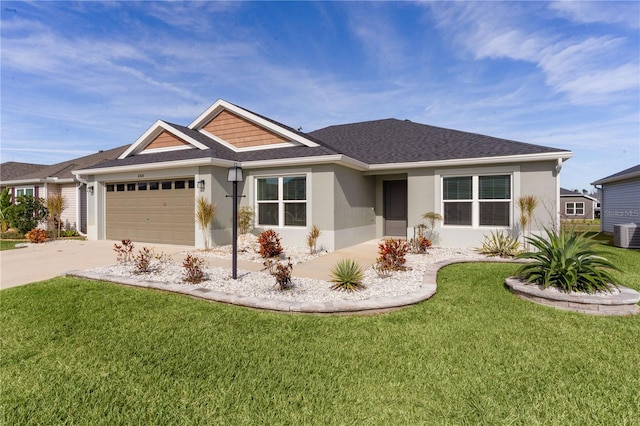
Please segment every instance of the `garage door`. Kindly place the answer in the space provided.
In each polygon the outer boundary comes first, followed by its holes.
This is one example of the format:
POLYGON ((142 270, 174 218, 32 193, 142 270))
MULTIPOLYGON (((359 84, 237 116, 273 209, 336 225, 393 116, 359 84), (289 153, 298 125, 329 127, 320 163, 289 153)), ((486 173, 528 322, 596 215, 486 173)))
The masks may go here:
POLYGON ((157 181, 147 181, 116 183, 106 183, 106 239, 119 240, 127 238, 133 241, 168 244, 195 245, 195 234, 194 201, 195 197, 194 180, 186 178, 157 181))

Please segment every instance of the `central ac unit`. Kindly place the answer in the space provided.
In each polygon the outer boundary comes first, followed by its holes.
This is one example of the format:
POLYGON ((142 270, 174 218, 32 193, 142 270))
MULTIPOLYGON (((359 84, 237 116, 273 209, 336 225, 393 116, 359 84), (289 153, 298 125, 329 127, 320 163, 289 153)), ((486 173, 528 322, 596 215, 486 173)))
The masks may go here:
POLYGON ((625 248, 640 248, 640 225, 633 223, 628 223, 626 224, 620 224, 614 225, 614 245, 618 247, 625 248))

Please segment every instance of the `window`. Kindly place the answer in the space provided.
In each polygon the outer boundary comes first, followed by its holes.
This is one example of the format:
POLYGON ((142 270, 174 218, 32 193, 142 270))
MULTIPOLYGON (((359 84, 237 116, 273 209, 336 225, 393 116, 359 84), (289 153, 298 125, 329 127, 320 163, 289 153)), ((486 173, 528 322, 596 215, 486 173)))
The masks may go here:
POLYGON ((161 188, 164 190, 170 190, 172 186, 172 182, 170 181, 163 181, 161 184, 161 188))
POLYGON ((307 215, 306 176, 287 176, 281 177, 257 178, 256 194, 257 214, 258 224, 262 226, 307 226, 307 215))
POLYGON ((159 188, 159 182, 149 182, 149 190, 158 190, 159 188))
POLYGON ((184 189, 185 187, 185 181, 183 180, 179 180, 174 182, 174 188, 177 189, 184 189))
POLYGON ((566 207, 565 209, 566 215, 584 215, 584 202, 568 202, 566 203, 566 207))
POLYGON ((470 176, 442 177, 442 195, 444 218, 444 225, 471 226, 492 226, 509 227, 511 223, 511 210, 512 202, 511 175, 488 175, 486 176, 470 176))
POLYGON ((134 183, 127 183, 127 191, 135 191, 136 189, 136 184, 134 183))
POLYGON ((109 192, 113 192, 115 187, 114 186, 113 184, 107 184, 106 187, 106 191, 109 192))
POLYGON ((16 198, 22 196, 34 196, 34 188, 32 187, 24 187, 22 188, 16 188, 16 192, 15 194, 16 198))
POLYGON ((147 189, 147 183, 145 182, 139 182, 138 185, 138 191, 146 191, 147 189))
POLYGON ((116 184, 116 191, 121 192, 125 191, 125 184, 116 184))

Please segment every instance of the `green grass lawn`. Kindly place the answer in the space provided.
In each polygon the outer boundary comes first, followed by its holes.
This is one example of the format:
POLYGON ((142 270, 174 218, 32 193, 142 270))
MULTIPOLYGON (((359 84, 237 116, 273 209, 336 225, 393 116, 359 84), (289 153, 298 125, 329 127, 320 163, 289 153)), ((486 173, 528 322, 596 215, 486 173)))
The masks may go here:
MULTIPOLYGON (((597 317, 556 310, 518 299, 505 290, 503 282, 517 267, 509 264, 463 264, 447 267, 438 274, 438 293, 429 301, 393 313, 371 316, 320 316, 271 313, 191 299, 184 296, 64 277, 0 292, 0 384, 0 424, 320 424, 562 424, 640 424, 640 317, 597 317)), ((640 290, 640 252, 605 248, 626 272, 620 275, 628 286, 640 290)))
POLYGON ((28 240, 20 241, 0 240, 0 251, 9 250, 15 249, 15 245, 20 243, 24 243, 28 240))

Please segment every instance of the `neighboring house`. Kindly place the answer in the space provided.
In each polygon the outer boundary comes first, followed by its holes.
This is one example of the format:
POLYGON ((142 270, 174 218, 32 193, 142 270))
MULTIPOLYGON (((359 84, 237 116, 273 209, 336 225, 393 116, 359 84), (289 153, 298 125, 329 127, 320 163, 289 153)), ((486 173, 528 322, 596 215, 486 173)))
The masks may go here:
POLYGON ((194 220, 195 200, 202 196, 214 203, 218 214, 210 235, 216 244, 227 244, 231 241, 232 184, 227 181, 228 168, 236 164, 244 169, 244 181, 239 185, 242 196, 240 205, 254 207, 256 229, 275 229, 287 244, 305 246, 307 233, 313 224, 323 231, 318 244, 330 251, 384 236, 411 237, 423 214, 434 210, 445 217, 436 227, 441 246, 480 246, 484 236, 495 230, 516 231, 519 214, 515 205, 520 196, 533 195, 543 202, 534 215, 534 229, 556 222, 559 199, 559 172, 564 161, 573 155, 568 151, 420 124, 405 120, 389 119, 333 126, 307 133, 299 131, 220 99, 187 126, 157 121, 115 160, 73 171, 80 181, 87 181, 94 194, 88 197, 88 238, 96 240, 129 238, 135 241, 204 246, 204 239, 194 220))
POLYGON ((5 162, 0 164, 0 191, 4 190, 8 186, 3 183, 6 181, 10 181, 15 179, 21 176, 32 173, 47 167, 47 165, 35 164, 31 163, 13 162, 5 162))
POLYGON ((597 187, 601 197, 601 231, 609 233, 614 233, 614 225, 630 223, 640 224, 640 164, 596 181, 590 184, 597 187))
POLYGON ((72 174, 72 170, 92 166, 99 163, 117 158, 129 146, 127 145, 48 166, 36 165, 29 172, 28 167, 21 168, 12 166, 16 172, 5 175, 4 166, 9 163, 3 163, 3 168, 0 186, 9 187, 13 203, 20 195, 31 195, 35 197, 46 199, 48 195, 61 193, 66 198, 67 206, 60 219, 67 229, 75 229, 82 233, 86 233, 87 221, 86 190, 86 183, 72 174))
POLYGON ((562 218, 567 220, 586 219, 594 219, 599 202, 596 198, 589 195, 560 188, 560 214, 562 218))

